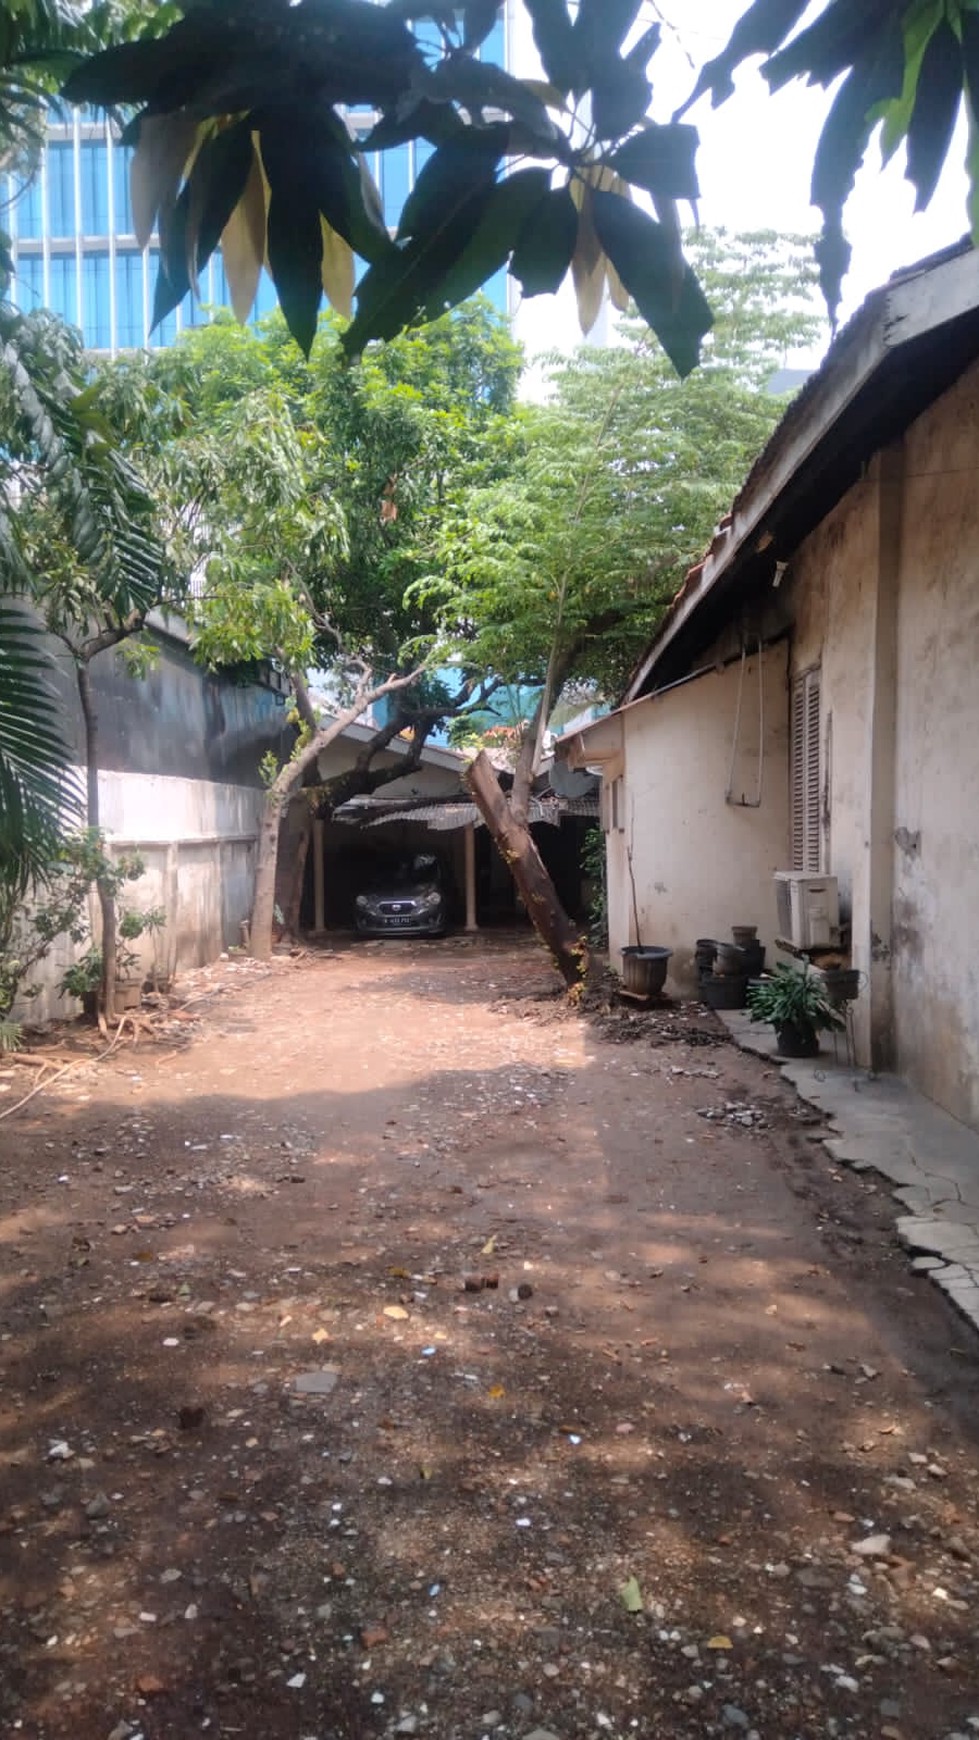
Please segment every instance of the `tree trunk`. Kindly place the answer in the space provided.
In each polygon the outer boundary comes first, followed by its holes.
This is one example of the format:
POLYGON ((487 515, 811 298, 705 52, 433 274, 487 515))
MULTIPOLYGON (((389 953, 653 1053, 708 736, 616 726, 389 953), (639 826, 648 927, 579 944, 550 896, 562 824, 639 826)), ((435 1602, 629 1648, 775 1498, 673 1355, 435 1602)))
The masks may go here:
POLYGON ((362 687, 350 706, 327 725, 319 728, 293 759, 282 768, 268 791, 258 837, 254 901, 250 929, 250 952, 253 958, 267 960, 271 957, 279 834, 282 814, 289 800, 301 786, 305 772, 325 749, 383 695, 405 688, 421 674, 421 667, 407 676, 392 678, 371 688, 362 687))
POLYGON ((569 989, 578 987, 588 972, 587 941, 563 909, 552 880, 542 860, 527 826, 514 816, 488 756, 481 752, 468 771, 466 778, 471 793, 514 879, 535 929, 548 950, 569 989))
MULTIPOLYGON (((86 819, 89 830, 100 831, 100 805, 98 772, 98 722, 88 660, 77 659, 76 668, 77 684, 85 731, 86 765, 86 819)), ((111 884, 103 877, 97 877, 96 886, 100 909, 102 932, 102 981, 98 1001, 107 1021, 112 1021, 115 1015, 115 968, 117 944, 117 925, 115 897, 111 884)))
POLYGON ((303 806, 303 819, 302 828, 295 845, 295 856, 288 900, 284 916, 286 934, 298 941, 299 936, 306 867, 313 827, 313 816, 309 806, 307 802, 303 806))
MULTIPOLYGON (((281 773, 267 794, 258 836, 254 896, 250 927, 250 953, 255 959, 266 960, 271 956, 279 833, 282 811, 301 774, 277 791, 282 779, 281 773)), ((282 772, 291 772, 294 763, 282 772)))

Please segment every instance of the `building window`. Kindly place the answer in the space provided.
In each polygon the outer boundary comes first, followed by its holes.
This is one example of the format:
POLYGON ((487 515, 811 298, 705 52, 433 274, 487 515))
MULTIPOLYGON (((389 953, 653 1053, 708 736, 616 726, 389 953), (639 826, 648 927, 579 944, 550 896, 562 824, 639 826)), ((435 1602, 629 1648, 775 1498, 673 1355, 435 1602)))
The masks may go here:
POLYGON ((72 237, 75 231, 74 168, 73 146, 69 143, 50 145, 47 154, 47 173, 49 228, 50 235, 55 238, 72 237))
POLYGON ((821 866, 821 769, 820 670, 814 667, 793 680, 791 695, 791 794, 792 869, 802 872, 819 873, 821 866))
POLYGON ((101 237, 109 234, 108 175, 108 147, 104 141, 87 140, 80 145, 80 170, 83 234, 92 237, 101 237))

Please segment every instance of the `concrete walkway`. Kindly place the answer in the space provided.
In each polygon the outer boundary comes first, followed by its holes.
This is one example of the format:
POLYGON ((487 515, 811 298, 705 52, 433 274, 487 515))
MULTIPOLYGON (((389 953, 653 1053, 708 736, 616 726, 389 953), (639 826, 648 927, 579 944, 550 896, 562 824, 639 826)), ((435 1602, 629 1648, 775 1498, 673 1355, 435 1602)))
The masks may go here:
POLYGON ((893 1183, 893 1194, 904 1210, 896 1222, 899 1239, 914 1255, 913 1268, 930 1276, 977 1329, 979 1325, 979 1134, 961 1124, 894 1075, 874 1076, 846 1062, 842 1037, 835 1055, 832 1037, 823 1036, 823 1051, 817 1059, 783 1060, 776 1055, 774 1031, 766 1024, 752 1023, 746 1011, 719 1012, 734 1039, 742 1048, 778 1062, 803 1099, 830 1119, 834 1132, 825 1144, 835 1159, 858 1170, 874 1170, 893 1183))

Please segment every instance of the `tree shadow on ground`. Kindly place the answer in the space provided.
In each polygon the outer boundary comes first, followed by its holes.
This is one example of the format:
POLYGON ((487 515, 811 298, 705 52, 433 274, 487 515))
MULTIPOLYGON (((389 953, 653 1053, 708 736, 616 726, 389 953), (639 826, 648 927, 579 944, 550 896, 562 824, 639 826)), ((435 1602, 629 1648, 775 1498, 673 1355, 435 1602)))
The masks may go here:
POLYGON ((899 1686, 907 1732, 938 1733, 963 1711, 961 1675, 922 1675, 911 1634, 927 1635, 930 1656, 969 1662, 971 1567, 946 1554, 955 1448, 977 1449, 977 1361, 948 1353, 952 1322, 942 1301, 914 1294, 915 1337, 898 1310, 908 1276, 884 1251, 863 1279, 852 1252, 831 1249, 829 1211, 801 1220, 784 1153, 772 1189, 772 1131, 719 1130, 689 1153, 700 1083, 675 1083, 671 1119, 644 1116, 652 1087, 602 1054, 573 1076, 582 1115, 562 1122, 567 1082, 512 1098, 521 1067, 431 1071, 393 1091, 348 1084, 257 1097, 246 1091, 50 1115, 26 1144, 39 1158, 38 1189, 0 1219, 4 1384, 0 1452, 5 1511, 0 1544, 4 1716, 26 1735, 102 1740, 121 1716, 153 1740, 201 1731, 349 1738, 386 1733, 399 1712, 429 1711, 437 1740, 476 1733, 479 1713, 502 1706, 516 1733, 538 1721, 566 1736, 593 1734, 597 1709, 623 1734, 638 1711, 654 1733, 703 1734, 750 1691, 762 1731, 821 1733, 811 1712, 838 1708, 855 1637, 871 1661, 845 1707, 870 1722, 883 1688, 899 1686), (892 1534, 896 1551, 861 1568, 847 1547, 872 1525, 892 1534), (955 1434, 930 1406, 935 1390, 956 1385, 973 1418, 955 1434), (327 1395, 297 1395, 296 1375, 329 1366, 337 1376, 327 1395), (645 1610, 628 1613, 619 1592, 635 1576, 645 1610), (908 1372, 925 1337, 929 1370, 908 1372), (53 1183, 70 1153, 73 1183, 53 1183))

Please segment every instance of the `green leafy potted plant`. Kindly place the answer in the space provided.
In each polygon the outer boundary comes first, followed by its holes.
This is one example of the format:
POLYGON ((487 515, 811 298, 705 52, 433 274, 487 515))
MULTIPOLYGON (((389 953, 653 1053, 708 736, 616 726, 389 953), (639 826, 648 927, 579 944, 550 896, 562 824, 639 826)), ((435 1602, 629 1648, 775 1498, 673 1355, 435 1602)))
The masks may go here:
POLYGON ((818 1054, 820 1031, 843 1028, 843 1017, 827 998, 825 990, 818 978, 806 968, 800 971, 780 963, 771 976, 755 982, 748 988, 747 1001, 751 1020, 770 1022, 775 1028, 779 1055, 791 1057, 810 1057, 818 1054))

